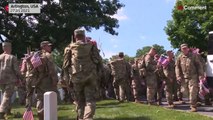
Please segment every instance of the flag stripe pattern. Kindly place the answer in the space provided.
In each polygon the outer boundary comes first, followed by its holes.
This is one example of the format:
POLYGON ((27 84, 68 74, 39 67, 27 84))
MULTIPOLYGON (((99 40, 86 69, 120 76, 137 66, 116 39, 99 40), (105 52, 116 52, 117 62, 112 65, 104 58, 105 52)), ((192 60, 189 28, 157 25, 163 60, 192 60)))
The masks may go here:
POLYGON ((30 60, 34 68, 36 68, 41 65, 42 65, 42 61, 41 60, 38 52, 34 53, 34 54, 31 59, 32 60, 30 60))
POLYGON ((209 88, 207 84, 207 81, 205 80, 200 80, 199 86, 200 84, 199 88, 200 87, 199 93, 199 97, 203 100, 204 100, 205 95, 209 93, 209 91, 210 93, 209 88))
POLYGON ((25 111, 23 116, 23 120, 34 120, 33 113, 31 109, 32 108, 27 108, 29 109, 25 109, 27 110, 25 111))

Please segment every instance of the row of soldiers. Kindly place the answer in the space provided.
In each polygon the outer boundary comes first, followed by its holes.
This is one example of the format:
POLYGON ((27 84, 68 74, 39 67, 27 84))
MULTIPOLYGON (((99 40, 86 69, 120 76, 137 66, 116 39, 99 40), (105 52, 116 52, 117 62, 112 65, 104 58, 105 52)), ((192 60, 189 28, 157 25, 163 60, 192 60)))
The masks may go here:
POLYGON ((48 41, 44 41, 40 43, 41 50, 34 53, 28 54, 23 60, 21 67, 19 66, 19 62, 15 56, 11 54, 12 48, 12 44, 8 41, 4 41, 6 42, 2 43, 3 52, 0 56, 0 85, 1 89, 3 92, 3 96, 0 107, 0 119, 5 119, 6 115, 11 114, 11 99, 14 92, 15 85, 16 86, 21 87, 25 82, 26 92, 27 90, 26 101, 26 106, 27 110, 30 110, 32 105, 32 99, 34 91, 36 94, 35 98, 36 100, 36 106, 39 120, 43 120, 44 119, 43 98, 43 94, 48 91, 57 91, 57 84, 58 80, 57 73, 55 67, 55 65, 51 56, 52 46, 51 48, 52 44, 48 41))
MULTIPOLYGON (((3 92, 3 98, 1 102, 0 109, 0 119, 5 119, 6 115, 10 114, 11 110, 11 99, 14 92, 14 88, 16 85, 17 81, 21 81, 18 83, 25 83, 26 87, 27 94, 26 101, 26 106, 27 110, 30 110, 33 104, 33 94, 35 93, 36 104, 37 112, 39 120, 44 120, 44 111, 43 94, 48 91, 53 91, 58 92, 57 85, 59 81, 56 70, 56 66, 51 55, 52 49, 52 44, 48 41, 42 41, 40 44, 41 51, 29 52, 23 59, 22 64, 20 69, 17 58, 11 54, 12 49, 12 45, 9 41, 5 41, 2 45, 3 52, 0 56, 0 87, 3 92)), ((68 86, 72 85, 76 105, 77 119, 80 120, 92 120, 95 112, 96 105, 95 100, 96 88, 99 74, 101 74, 102 60, 99 54, 99 51, 94 43, 86 41, 85 37, 85 30, 77 29, 74 31, 75 43, 70 44, 69 48, 70 48, 68 64, 65 62, 63 69, 64 73, 61 75, 66 76, 66 70, 68 70, 68 77, 72 77, 72 79, 68 78, 66 82, 68 86)))
MULTIPOLYGON (((185 93, 189 90, 190 95, 191 111, 195 111, 197 110, 198 80, 204 78, 204 68, 199 56, 190 52, 187 44, 182 44, 180 47, 182 53, 175 62, 172 51, 168 51, 168 65, 164 66, 159 62, 155 48, 151 48, 149 52, 140 59, 136 60, 132 66, 124 60, 124 54, 120 53, 118 59, 111 61, 109 65, 104 65, 98 49, 97 44, 89 39, 86 39, 85 30, 78 29, 74 31, 75 42, 70 44, 65 50, 64 59, 62 70, 61 79, 71 93, 76 105, 77 119, 80 120, 92 120, 95 113, 97 94, 98 90, 105 94, 107 88, 109 97, 112 89, 114 89, 115 98, 120 102, 124 102, 126 100, 131 101, 131 89, 130 85, 132 85, 133 90, 132 90, 135 101, 140 103, 140 87, 141 83, 146 86, 147 102, 151 105, 156 103, 155 96, 158 85, 158 79, 162 79, 162 75, 165 84, 166 96, 170 108, 174 106, 172 96, 175 83, 180 83, 181 87, 181 93, 185 93), (102 84, 110 84, 107 86, 102 84), (103 81, 107 79, 109 81, 103 81), (105 90, 101 90, 103 87, 105 90)), ((40 43, 41 51, 36 52, 28 55, 24 58, 21 69, 19 69, 17 60, 15 56, 11 55, 11 43, 5 41, 2 46, 4 52, 0 56, 0 86, 4 93, 0 108, 0 118, 4 118, 4 116, 11 109, 10 100, 13 92, 15 84, 18 79, 26 83, 27 94, 26 105, 27 108, 31 108, 32 104, 32 95, 35 90, 37 104, 36 104, 39 120, 43 120, 44 117, 43 112, 43 94, 47 91, 53 91, 57 92, 57 88, 58 78, 54 62, 51 56, 52 44, 48 41, 44 41, 40 43)))
MULTIPOLYGON (((118 58, 112 61, 108 65, 108 70, 110 67, 112 77, 107 77, 113 80, 107 80, 107 85, 101 89, 105 88, 108 93, 113 93, 111 89, 114 89, 115 98, 121 102, 127 101, 131 101, 133 96, 134 102, 141 103, 141 93, 146 91, 146 97, 148 104, 153 105, 157 104, 161 104, 162 95, 162 91, 165 89, 166 98, 168 103, 168 108, 173 108, 174 106, 173 100, 179 100, 181 104, 185 102, 181 99, 185 96, 189 95, 190 105, 192 113, 193 112, 197 111, 197 107, 199 84, 198 86, 199 80, 204 80, 205 76, 205 62, 202 57, 198 54, 191 51, 187 44, 182 44, 180 47, 181 53, 176 60, 172 51, 167 51, 166 53, 168 57, 166 60, 167 62, 162 63, 161 58, 157 53, 155 48, 151 48, 149 52, 141 57, 136 59, 133 64, 130 64, 124 60, 124 56, 123 52, 119 53, 118 58)), ((107 96, 113 96, 112 94, 107 96)))

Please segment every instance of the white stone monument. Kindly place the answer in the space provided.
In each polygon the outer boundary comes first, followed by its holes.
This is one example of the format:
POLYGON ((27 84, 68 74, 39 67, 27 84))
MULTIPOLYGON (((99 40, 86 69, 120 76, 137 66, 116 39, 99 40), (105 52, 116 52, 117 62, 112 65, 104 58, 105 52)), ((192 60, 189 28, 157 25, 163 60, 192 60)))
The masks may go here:
POLYGON ((58 120, 57 113, 57 96, 56 92, 50 91, 49 92, 45 92, 44 97, 44 120, 58 120))

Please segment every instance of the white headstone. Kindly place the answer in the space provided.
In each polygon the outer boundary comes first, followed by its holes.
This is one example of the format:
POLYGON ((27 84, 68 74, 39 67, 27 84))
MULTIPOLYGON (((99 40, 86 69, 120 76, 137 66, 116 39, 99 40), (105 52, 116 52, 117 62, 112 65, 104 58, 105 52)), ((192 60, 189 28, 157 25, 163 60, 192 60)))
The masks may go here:
POLYGON ((55 92, 51 91, 49 92, 45 92, 44 97, 44 120, 58 120, 57 115, 57 94, 55 92))

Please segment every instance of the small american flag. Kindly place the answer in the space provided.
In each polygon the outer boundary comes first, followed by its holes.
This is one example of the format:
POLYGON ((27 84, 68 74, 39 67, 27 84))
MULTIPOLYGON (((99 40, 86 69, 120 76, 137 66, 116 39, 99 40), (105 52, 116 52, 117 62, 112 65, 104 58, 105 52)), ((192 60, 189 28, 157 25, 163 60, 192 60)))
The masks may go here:
POLYGON ((207 84, 207 81, 205 80, 200 80, 199 86, 200 84, 199 88, 200 87, 199 93, 199 97, 203 100, 205 99, 203 98, 207 95, 206 94, 210 93, 209 88, 207 84))
POLYGON ((34 68, 36 68, 41 65, 42 65, 42 61, 41 60, 38 52, 34 53, 34 54, 30 60, 34 68))
POLYGON ((169 62, 166 56, 161 55, 159 59, 158 60, 159 63, 164 67, 166 67, 167 66, 169 62))
POLYGON ((31 109, 32 108, 27 108, 23 115, 23 120, 34 120, 33 113, 31 109))

